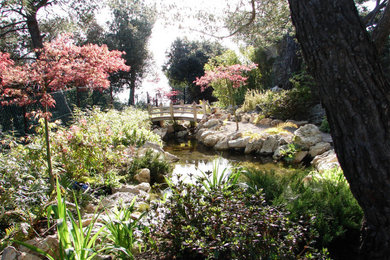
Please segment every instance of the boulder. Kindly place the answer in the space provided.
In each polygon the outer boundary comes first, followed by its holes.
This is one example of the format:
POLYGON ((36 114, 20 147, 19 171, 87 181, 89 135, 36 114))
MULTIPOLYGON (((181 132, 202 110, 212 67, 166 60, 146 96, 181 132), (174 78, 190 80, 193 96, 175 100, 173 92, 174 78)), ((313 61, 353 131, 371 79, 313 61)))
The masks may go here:
POLYGON ((278 146, 275 151, 272 157, 275 160, 280 160, 283 156, 283 152, 288 150, 288 145, 281 145, 283 146, 278 146))
POLYGON ((253 139, 249 141, 245 148, 244 154, 249 154, 253 152, 260 152, 261 149, 263 145, 264 140, 262 139, 253 139))
POLYGON ((248 143, 250 139, 250 137, 248 136, 246 137, 244 137, 233 140, 228 141, 228 144, 229 148, 245 148, 248 143))
POLYGON ((164 157, 167 161, 172 162, 176 162, 180 160, 178 157, 168 152, 164 152, 164 157))
MULTIPOLYGON (((59 251, 59 244, 56 233, 55 235, 50 235, 44 238, 36 238, 29 240, 24 243, 26 243, 39 248, 44 251, 44 252, 49 253, 56 258, 57 254, 59 251)), ((13 258, 16 259, 22 259, 27 260, 27 259, 31 260, 42 259, 42 258, 37 256, 40 254, 34 252, 27 248, 23 246, 20 246, 21 255, 17 258, 13 258)))
POLYGON ((322 141, 322 135, 318 127, 312 124, 307 124, 297 129, 294 133, 294 143, 298 145, 304 150, 309 150, 311 146, 313 146, 322 141))
POLYGON ((21 252, 20 252, 13 247, 11 246, 7 246, 3 251, 1 260, 13 260, 18 259, 18 258, 21 254, 21 252))
POLYGON ((278 145, 278 139, 273 135, 269 136, 264 141, 262 147, 260 151, 261 154, 269 155, 274 153, 278 145))
POLYGON ((308 121, 301 121, 291 120, 287 120, 286 123, 291 123, 295 124, 298 128, 305 125, 309 123, 308 121))
POLYGON ((138 173, 134 176, 134 179, 138 181, 139 183, 143 183, 145 182, 150 183, 150 178, 151 180, 150 174, 150 170, 146 168, 142 168, 144 169, 140 169, 138 173))
POLYGON ((229 139, 225 137, 226 138, 221 139, 214 147, 215 150, 220 151, 228 150, 229 148, 228 143, 229 139))
POLYGON ((186 131, 180 131, 176 133, 176 137, 179 139, 185 138, 188 134, 188 132, 186 131))
POLYGON ((295 153, 293 163, 297 164, 301 163, 308 154, 308 151, 299 151, 295 153))
POLYGON ((209 135, 203 140, 203 144, 208 147, 214 147, 224 136, 220 134, 212 134, 214 135, 209 135))
POLYGON ((268 118, 265 118, 261 119, 258 123, 258 124, 268 126, 270 126, 272 122, 272 119, 268 118))
POLYGON ((280 124, 284 122, 283 121, 278 119, 275 119, 274 121, 273 119, 270 125, 274 127, 275 127, 280 124))
POLYGON ((210 135, 214 135, 216 133, 215 131, 207 130, 208 131, 204 131, 200 136, 198 140, 198 141, 203 142, 206 137, 210 135))
POLYGON ((156 143, 149 142, 145 142, 143 146, 142 147, 142 148, 155 150, 155 151, 160 153, 164 153, 164 151, 160 145, 156 143))
POLYGON ((325 142, 321 142, 311 147, 310 148, 309 152, 310 156, 314 158, 315 156, 320 155, 327 151, 331 149, 331 147, 330 143, 325 142))
POLYGON ((111 208, 121 204, 122 203, 125 207, 129 206, 136 195, 131 192, 117 192, 104 198, 101 202, 102 206, 106 208, 111 208))
POLYGON ((340 167, 335 151, 332 149, 320 155, 318 155, 311 161, 312 165, 318 170, 316 171, 322 172, 338 167, 340 167))
POLYGON ((139 191, 143 191, 147 193, 150 192, 151 188, 150 183, 148 182, 144 182, 142 183, 141 183, 135 186, 134 188, 139 191))
POLYGON ((154 133, 160 136, 162 140, 163 139, 164 139, 167 133, 167 128, 156 128, 158 129, 154 129, 153 132, 154 133))
POLYGON ((210 119, 210 120, 204 123, 203 126, 205 128, 211 128, 216 126, 220 124, 220 121, 217 119, 210 119))

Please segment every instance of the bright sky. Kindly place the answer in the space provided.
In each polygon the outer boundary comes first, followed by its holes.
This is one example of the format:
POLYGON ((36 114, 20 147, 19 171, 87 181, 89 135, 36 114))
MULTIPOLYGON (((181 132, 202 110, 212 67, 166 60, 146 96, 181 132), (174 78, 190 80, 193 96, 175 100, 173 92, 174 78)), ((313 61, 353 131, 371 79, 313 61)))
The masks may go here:
MULTIPOLYGON (((142 87, 136 90, 135 94, 138 95, 138 99, 146 100, 146 91, 149 95, 154 96, 156 89, 163 89, 165 92, 170 90, 168 80, 162 72, 162 66, 167 61, 166 54, 174 40, 179 37, 182 38, 186 37, 190 40, 201 40, 202 34, 179 29, 179 27, 191 27, 197 21, 181 17, 180 20, 172 19, 170 26, 163 20, 161 18, 157 20, 154 26, 151 38, 149 42, 149 48, 152 52, 158 74, 160 81, 157 83, 150 82, 150 79, 146 78, 142 83, 142 87)), ((195 1, 191 0, 166 0, 163 5, 167 5, 176 3, 179 9, 183 8, 187 10, 192 9, 198 10, 200 9, 217 12, 217 11, 223 9, 219 7, 225 5, 227 0, 199 0, 195 1)), ((237 45, 233 43, 231 39, 226 39, 221 42, 224 46, 238 51, 237 45)), ((127 101, 128 97, 128 90, 119 96, 120 100, 127 101)), ((210 37, 205 37, 211 40, 214 40, 210 37)), ((157 0, 148 0, 154 2, 157 0)))

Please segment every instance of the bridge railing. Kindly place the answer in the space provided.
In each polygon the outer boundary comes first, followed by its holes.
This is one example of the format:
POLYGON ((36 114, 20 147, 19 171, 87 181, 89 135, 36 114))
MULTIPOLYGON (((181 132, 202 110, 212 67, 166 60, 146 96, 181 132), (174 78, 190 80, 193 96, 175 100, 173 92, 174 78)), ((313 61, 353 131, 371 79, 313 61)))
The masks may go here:
POLYGON ((169 106, 160 106, 158 107, 148 106, 148 110, 150 118, 156 120, 160 119, 165 120, 168 118, 174 120, 177 118, 184 117, 191 118, 195 122, 199 121, 199 115, 203 115, 207 113, 207 102, 203 101, 202 104, 196 104, 195 102, 192 104, 184 104, 174 105, 171 102, 169 106))

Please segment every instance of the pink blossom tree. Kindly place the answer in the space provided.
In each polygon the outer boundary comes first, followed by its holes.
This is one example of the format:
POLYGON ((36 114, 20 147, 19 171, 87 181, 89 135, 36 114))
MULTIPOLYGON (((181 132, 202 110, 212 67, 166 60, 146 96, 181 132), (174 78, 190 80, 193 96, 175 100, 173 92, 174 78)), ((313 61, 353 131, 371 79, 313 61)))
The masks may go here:
POLYGON ((43 48, 39 50, 40 54, 38 59, 32 63, 27 63, 20 66, 16 66, 7 53, 0 53, 0 100, 2 105, 17 105, 22 107, 35 103, 40 104, 41 109, 36 111, 38 116, 44 119, 45 136, 47 156, 48 170, 51 187, 54 187, 54 178, 52 170, 50 148, 48 122, 51 116, 49 109, 55 107, 55 101, 52 95, 53 92, 64 90, 75 87, 85 87, 96 90, 102 90, 107 88, 111 85, 108 79, 109 74, 121 70, 129 71, 130 67, 126 66, 124 61, 121 57, 123 53, 118 51, 109 51, 106 45, 100 46, 90 44, 83 46, 76 46, 71 38, 67 35, 62 35, 52 42, 44 44, 43 48))
POLYGON ((234 90, 242 86, 247 84, 248 77, 243 76, 244 73, 254 69, 258 66, 255 64, 247 65, 236 64, 228 66, 219 66, 212 70, 207 70, 204 76, 198 78, 193 82, 197 85, 200 86, 202 91, 211 86, 216 86, 216 84, 226 89, 228 98, 232 107, 233 107, 236 120, 236 130, 238 131, 239 128, 236 113, 234 107, 235 107, 234 90))

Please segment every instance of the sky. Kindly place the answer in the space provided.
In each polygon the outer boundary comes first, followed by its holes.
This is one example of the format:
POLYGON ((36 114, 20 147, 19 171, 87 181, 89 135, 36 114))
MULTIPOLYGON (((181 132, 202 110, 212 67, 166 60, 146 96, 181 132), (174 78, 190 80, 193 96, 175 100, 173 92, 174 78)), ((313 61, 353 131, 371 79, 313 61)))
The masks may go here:
MULTIPOLYGON (((178 28, 193 27, 196 22, 192 19, 188 19, 184 17, 180 17, 176 21, 174 17, 168 22, 165 20, 171 19, 158 18, 154 26, 151 37, 149 41, 149 49, 152 53, 155 64, 155 70, 157 71, 159 79, 160 79, 158 83, 151 82, 151 78, 145 78, 143 81, 142 86, 135 91, 136 101, 138 95, 138 100, 146 100, 146 91, 152 96, 156 95, 156 89, 162 89, 167 92, 171 90, 167 79, 162 71, 162 67, 167 60, 166 57, 167 52, 176 38, 181 37, 181 38, 186 37, 190 40, 202 40, 203 37, 213 40, 212 38, 195 32, 178 28)), ((176 4, 178 9, 185 9, 185 11, 202 9, 215 12, 222 9, 220 6, 227 2, 224 0, 196 0, 165 0, 164 5, 176 4)), ((237 45, 230 39, 226 39, 221 42, 227 48, 238 50, 237 45)), ((127 102, 129 93, 128 90, 118 96, 122 102, 127 102)), ((147 0, 154 2, 157 0, 147 0)))

